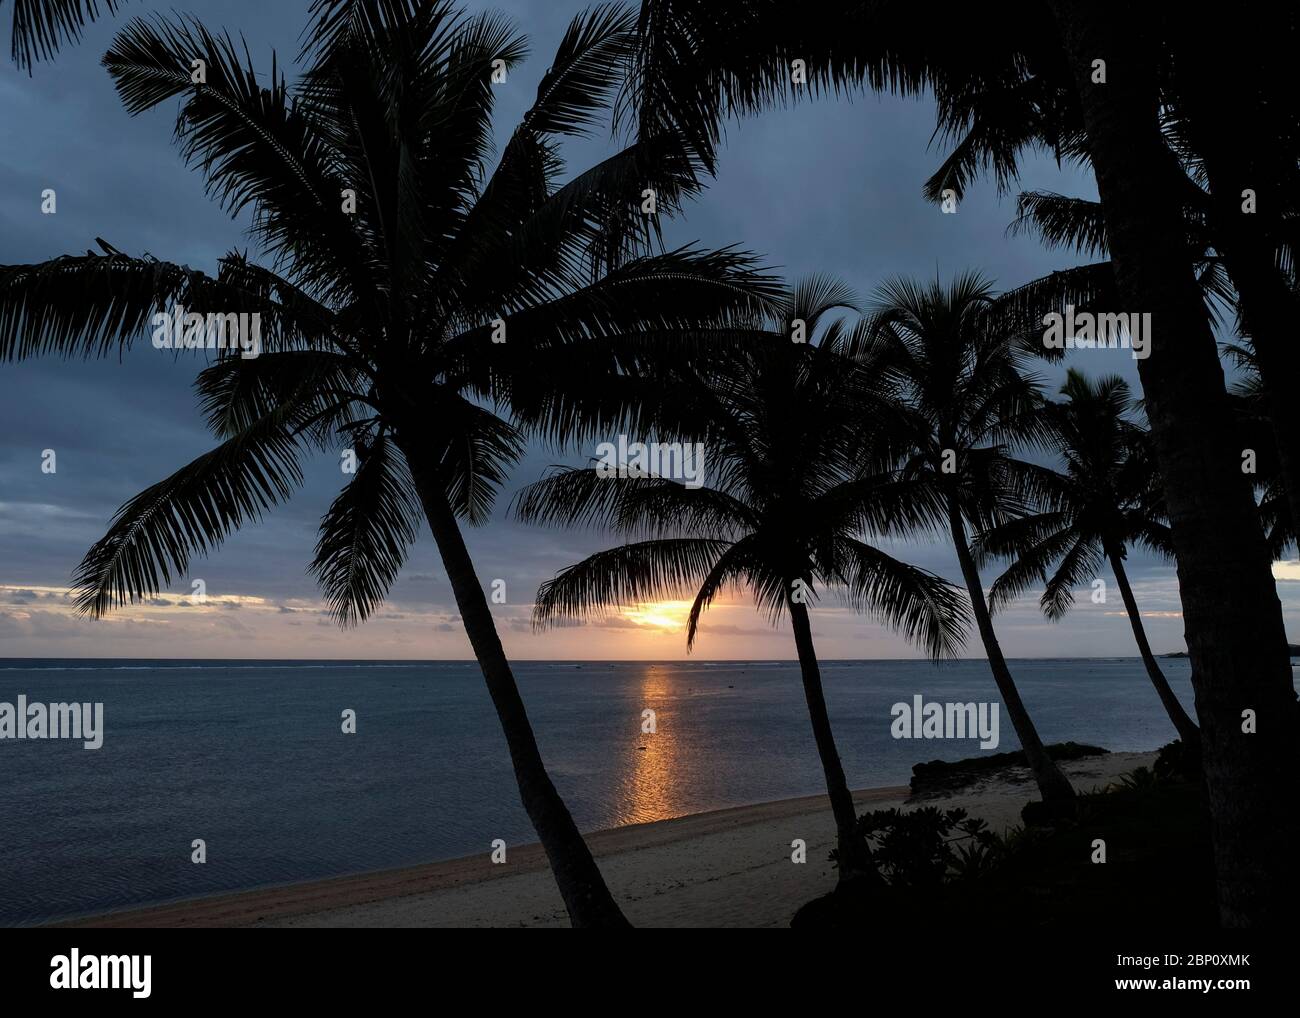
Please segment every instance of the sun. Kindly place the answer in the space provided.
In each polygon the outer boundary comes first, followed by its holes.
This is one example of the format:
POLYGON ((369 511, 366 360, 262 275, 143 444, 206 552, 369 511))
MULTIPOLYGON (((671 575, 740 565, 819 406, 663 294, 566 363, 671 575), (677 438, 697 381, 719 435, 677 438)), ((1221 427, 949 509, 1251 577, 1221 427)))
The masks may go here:
POLYGON ((682 629, 686 624, 691 605, 690 601, 661 601, 659 602, 641 603, 634 606, 623 606, 621 610, 622 617, 637 625, 660 630, 675 631, 682 629))

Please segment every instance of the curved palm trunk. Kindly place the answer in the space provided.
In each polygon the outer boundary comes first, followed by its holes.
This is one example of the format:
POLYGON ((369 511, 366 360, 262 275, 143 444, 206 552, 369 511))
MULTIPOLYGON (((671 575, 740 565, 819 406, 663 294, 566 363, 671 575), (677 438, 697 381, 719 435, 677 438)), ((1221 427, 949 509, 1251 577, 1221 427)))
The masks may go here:
POLYGON ((1297 710, 1281 611, 1253 495, 1241 471, 1218 352, 1196 285, 1157 119, 1156 48, 1143 38, 1127 4, 1050 2, 1075 77, 1119 290, 1133 312, 1150 313, 1156 332, 1150 356, 1137 362, 1171 521, 1201 735, 1219 887, 1220 915, 1226 926, 1248 926, 1291 922, 1298 889, 1293 855, 1300 825, 1294 806, 1297 710), (1106 59, 1107 83, 1092 84, 1092 61, 1106 59))
POLYGON ((864 837, 857 832, 857 816, 834 740, 824 697, 819 667, 813 644, 808 610, 804 604, 790 603, 790 611, 806 700, 816 743, 823 769, 837 830, 837 858, 840 881, 866 876, 880 879, 864 837))
POLYGON ((1144 630, 1139 609, 1123 566, 1123 561, 1115 549, 1107 546, 1106 552, 1116 578, 1121 594, 1145 668, 1159 697, 1184 744, 1193 748, 1199 747, 1200 732, 1171 689, 1152 652, 1144 630))
POLYGON ((1048 754, 1024 705, 1002 652, 991 619, 981 580, 967 541, 964 523, 955 495, 948 495, 948 507, 951 533, 972 607, 993 676, 1044 802, 1058 802, 1072 799, 1075 793, 1067 778, 1048 754))
POLYGON ((614 928, 631 927, 613 898, 583 838, 545 769, 526 711, 499 638, 491 612, 453 512, 442 489, 421 472, 416 459, 407 454, 424 509, 457 602, 462 621, 483 674, 507 742, 522 802, 543 846, 573 926, 614 928))

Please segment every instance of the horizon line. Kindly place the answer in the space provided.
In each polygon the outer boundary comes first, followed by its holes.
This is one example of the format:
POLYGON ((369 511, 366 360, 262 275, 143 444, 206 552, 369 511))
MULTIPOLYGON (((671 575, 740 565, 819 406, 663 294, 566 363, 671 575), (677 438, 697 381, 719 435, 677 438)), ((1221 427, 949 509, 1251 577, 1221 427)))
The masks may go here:
MULTIPOLYGON (((311 663, 448 664, 478 665, 477 658, 383 658, 221 657, 130 657, 122 656, 47 655, 43 656, 0 656, 0 662, 21 661, 127 661, 153 662, 196 661, 202 662, 311 663)), ((510 663, 533 664, 559 663, 564 664, 586 664, 641 663, 652 664, 724 663, 769 663, 798 665, 798 658, 781 658, 513 658, 510 663)), ((920 657, 827 657, 818 659, 821 663, 844 662, 915 661, 939 665, 970 661, 987 663, 987 657, 964 657, 936 660, 920 657)), ((1014 657, 1008 656, 1006 660, 1142 660, 1138 654, 1111 654, 1107 655, 1024 656, 1014 657)), ((1186 650, 1154 655, 1158 658, 1187 656, 1186 650)))

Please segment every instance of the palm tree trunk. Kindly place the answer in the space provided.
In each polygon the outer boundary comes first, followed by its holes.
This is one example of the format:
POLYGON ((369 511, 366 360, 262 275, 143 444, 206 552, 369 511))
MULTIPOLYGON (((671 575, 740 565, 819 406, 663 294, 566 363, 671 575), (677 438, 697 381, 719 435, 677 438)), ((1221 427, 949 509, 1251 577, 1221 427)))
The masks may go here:
POLYGON ((437 544, 467 634, 478 661, 508 745, 521 800, 543 845, 573 927, 627 928, 631 926, 615 902, 579 830, 548 775, 508 661, 505 656, 487 600, 466 547, 458 523, 443 490, 426 470, 422 470, 417 456, 407 455, 432 534, 437 544))
POLYGON ((1210 189, 1214 247, 1222 257, 1237 294, 1239 312, 1255 352, 1279 456, 1280 470, 1294 527, 1300 528, 1300 403, 1291 391, 1300 373, 1300 346, 1292 336, 1300 305, 1276 264, 1276 247, 1285 227, 1284 211, 1292 200, 1287 192, 1296 170, 1294 151, 1269 128, 1273 113, 1261 100, 1258 88, 1266 83, 1275 91, 1290 91, 1289 62, 1284 33, 1273 40, 1229 18, 1212 34, 1179 18, 1174 24, 1185 29, 1177 38, 1180 66, 1219 68, 1213 76, 1192 70, 1177 79, 1178 100, 1190 114, 1189 130, 1204 166, 1210 189), (1243 196, 1249 189, 1258 202, 1253 212, 1243 212, 1243 196))
POLYGON ((956 495, 949 493, 948 498, 949 519, 953 541, 991 671, 1044 802, 1060 802, 1073 799, 1075 794, 1067 778, 1048 754, 1024 705, 1002 652, 991 619, 981 580, 967 541, 964 523, 956 495))
POLYGON ((1132 5, 1105 0, 1087 4, 1050 0, 1074 75, 1102 205, 1117 284, 1131 312, 1149 313, 1155 329, 1150 355, 1138 363, 1171 521, 1201 735, 1219 885, 1220 916, 1227 926, 1290 922, 1296 897, 1294 850, 1300 825, 1294 806, 1297 711, 1281 611, 1252 491, 1240 469, 1221 362, 1192 271, 1175 185, 1166 175, 1167 160, 1157 120, 1157 52, 1143 35, 1132 5), (1093 60, 1106 60, 1107 82, 1092 83, 1093 60))
POLYGON ((1169 685, 1153 654, 1146 636, 1139 609, 1124 568, 1123 561, 1115 548, 1107 546, 1106 552, 1114 572, 1144 666, 1156 691, 1183 743, 1190 748, 1199 748, 1200 734, 1198 728, 1184 709, 1169 685))
POLYGON ((1278 464, 1294 529, 1300 530, 1300 403, 1292 390, 1300 372, 1300 347, 1293 334, 1300 306, 1274 262, 1274 248, 1261 221, 1272 219, 1280 227, 1281 217, 1271 213, 1285 201, 1280 191, 1260 188, 1268 213, 1242 214, 1239 197, 1249 181, 1257 184, 1264 173, 1253 173, 1241 162, 1238 149, 1251 143, 1245 138, 1238 138, 1223 145, 1215 142, 1203 156, 1214 200, 1214 238, 1237 294, 1239 314, 1254 350, 1278 457, 1278 464))
POLYGON ((879 877, 864 837, 858 832, 856 812, 835 743, 824 696, 819 667, 813 643, 809 616, 806 605, 792 602, 789 607, 806 699, 816 744, 821 761, 837 830, 837 861, 840 881, 861 877, 879 877))

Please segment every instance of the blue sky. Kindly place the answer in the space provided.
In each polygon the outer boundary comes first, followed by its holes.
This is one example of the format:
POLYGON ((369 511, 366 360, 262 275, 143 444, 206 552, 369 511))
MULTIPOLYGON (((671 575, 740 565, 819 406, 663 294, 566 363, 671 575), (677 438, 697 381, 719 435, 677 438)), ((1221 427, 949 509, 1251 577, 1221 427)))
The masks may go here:
MULTIPOLYGON (((341 481, 336 459, 323 456, 310 465, 304 491, 262 523, 235 536, 153 604, 94 623, 73 616, 64 595, 73 569, 120 503, 210 447, 190 387, 200 358, 155 351, 146 341, 120 360, 86 363, 48 360, 0 367, 0 656, 467 657, 469 652, 432 544, 424 534, 384 610, 362 628, 342 633, 324 616, 308 573, 317 522, 341 481), (211 601, 196 607, 186 599, 193 579, 203 578, 211 601), (57 473, 41 473, 41 452, 57 451, 57 473)), ((861 96, 853 102, 810 102, 728 126, 718 181, 668 229, 669 241, 743 245, 791 278, 816 271, 837 275, 864 294, 889 275, 942 276, 977 267, 1006 289, 1077 261, 1070 253, 1048 251, 1032 238, 1006 236, 1015 200, 981 183, 950 216, 921 200, 920 186, 944 154, 932 144, 930 102, 861 96)), ((0 67, 0 263, 32 262, 93 247, 97 236, 122 249, 212 270, 223 252, 249 244, 242 230, 204 196, 201 176, 185 169, 170 139, 174 106, 131 119, 122 109, 99 60, 124 16, 93 26, 82 40, 28 76, 6 61, 0 67), (57 214, 40 213, 44 188, 57 191, 57 214)), ((507 603, 496 608, 507 648, 514 657, 673 658, 686 655, 676 607, 622 612, 605 623, 534 634, 526 624, 532 593, 552 573, 608 542, 599 535, 536 530, 499 518, 468 536, 482 578, 506 580, 507 603)), ((1117 600, 1093 606, 1085 596, 1063 624, 1043 622, 1031 597, 1008 611, 998 625, 1005 650, 1015 656, 1127 656, 1133 652, 1131 632, 1117 600)), ((272 48, 285 63, 296 53, 307 2, 131 3, 125 16, 175 7, 246 38, 257 65, 269 68, 272 48)), ((566 23, 584 4, 552 1, 481 4, 512 16, 531 41, 532 58, 498 90, 497 130, 503 138, 528 104, 566 23)), ((713 610, 694 654, 705 659, 793 657, 788 631, 771 629, 750 606, 736 602, 713 610)), ((879 625, 826 604, 814 616, 819 648, 825 657, 911 657, 916 651, 879 625)), ((1184 648, 1173 567, 1134 556, 1131 575, 1157 652, 1184 648)), ((1020 187, 1094 195, 1090 174, 1037 156, 1028 160, 1020 187)), ((900 556, 956 580, 956 562, 944 543, 893 545, 900 556)), ((1137 376, 1127 351, 1076 351, 1070 362, 1089 372, 1137 376)), ((1282 567, 1280 588, 1293 638, 1300 634, 1300 569, 1282 567)), ((505 494, 539 477, 557 454, 530 449, 505 494)), ((610 147, 605 136, 566 149, 571 172, 578 172, 610 147)))

